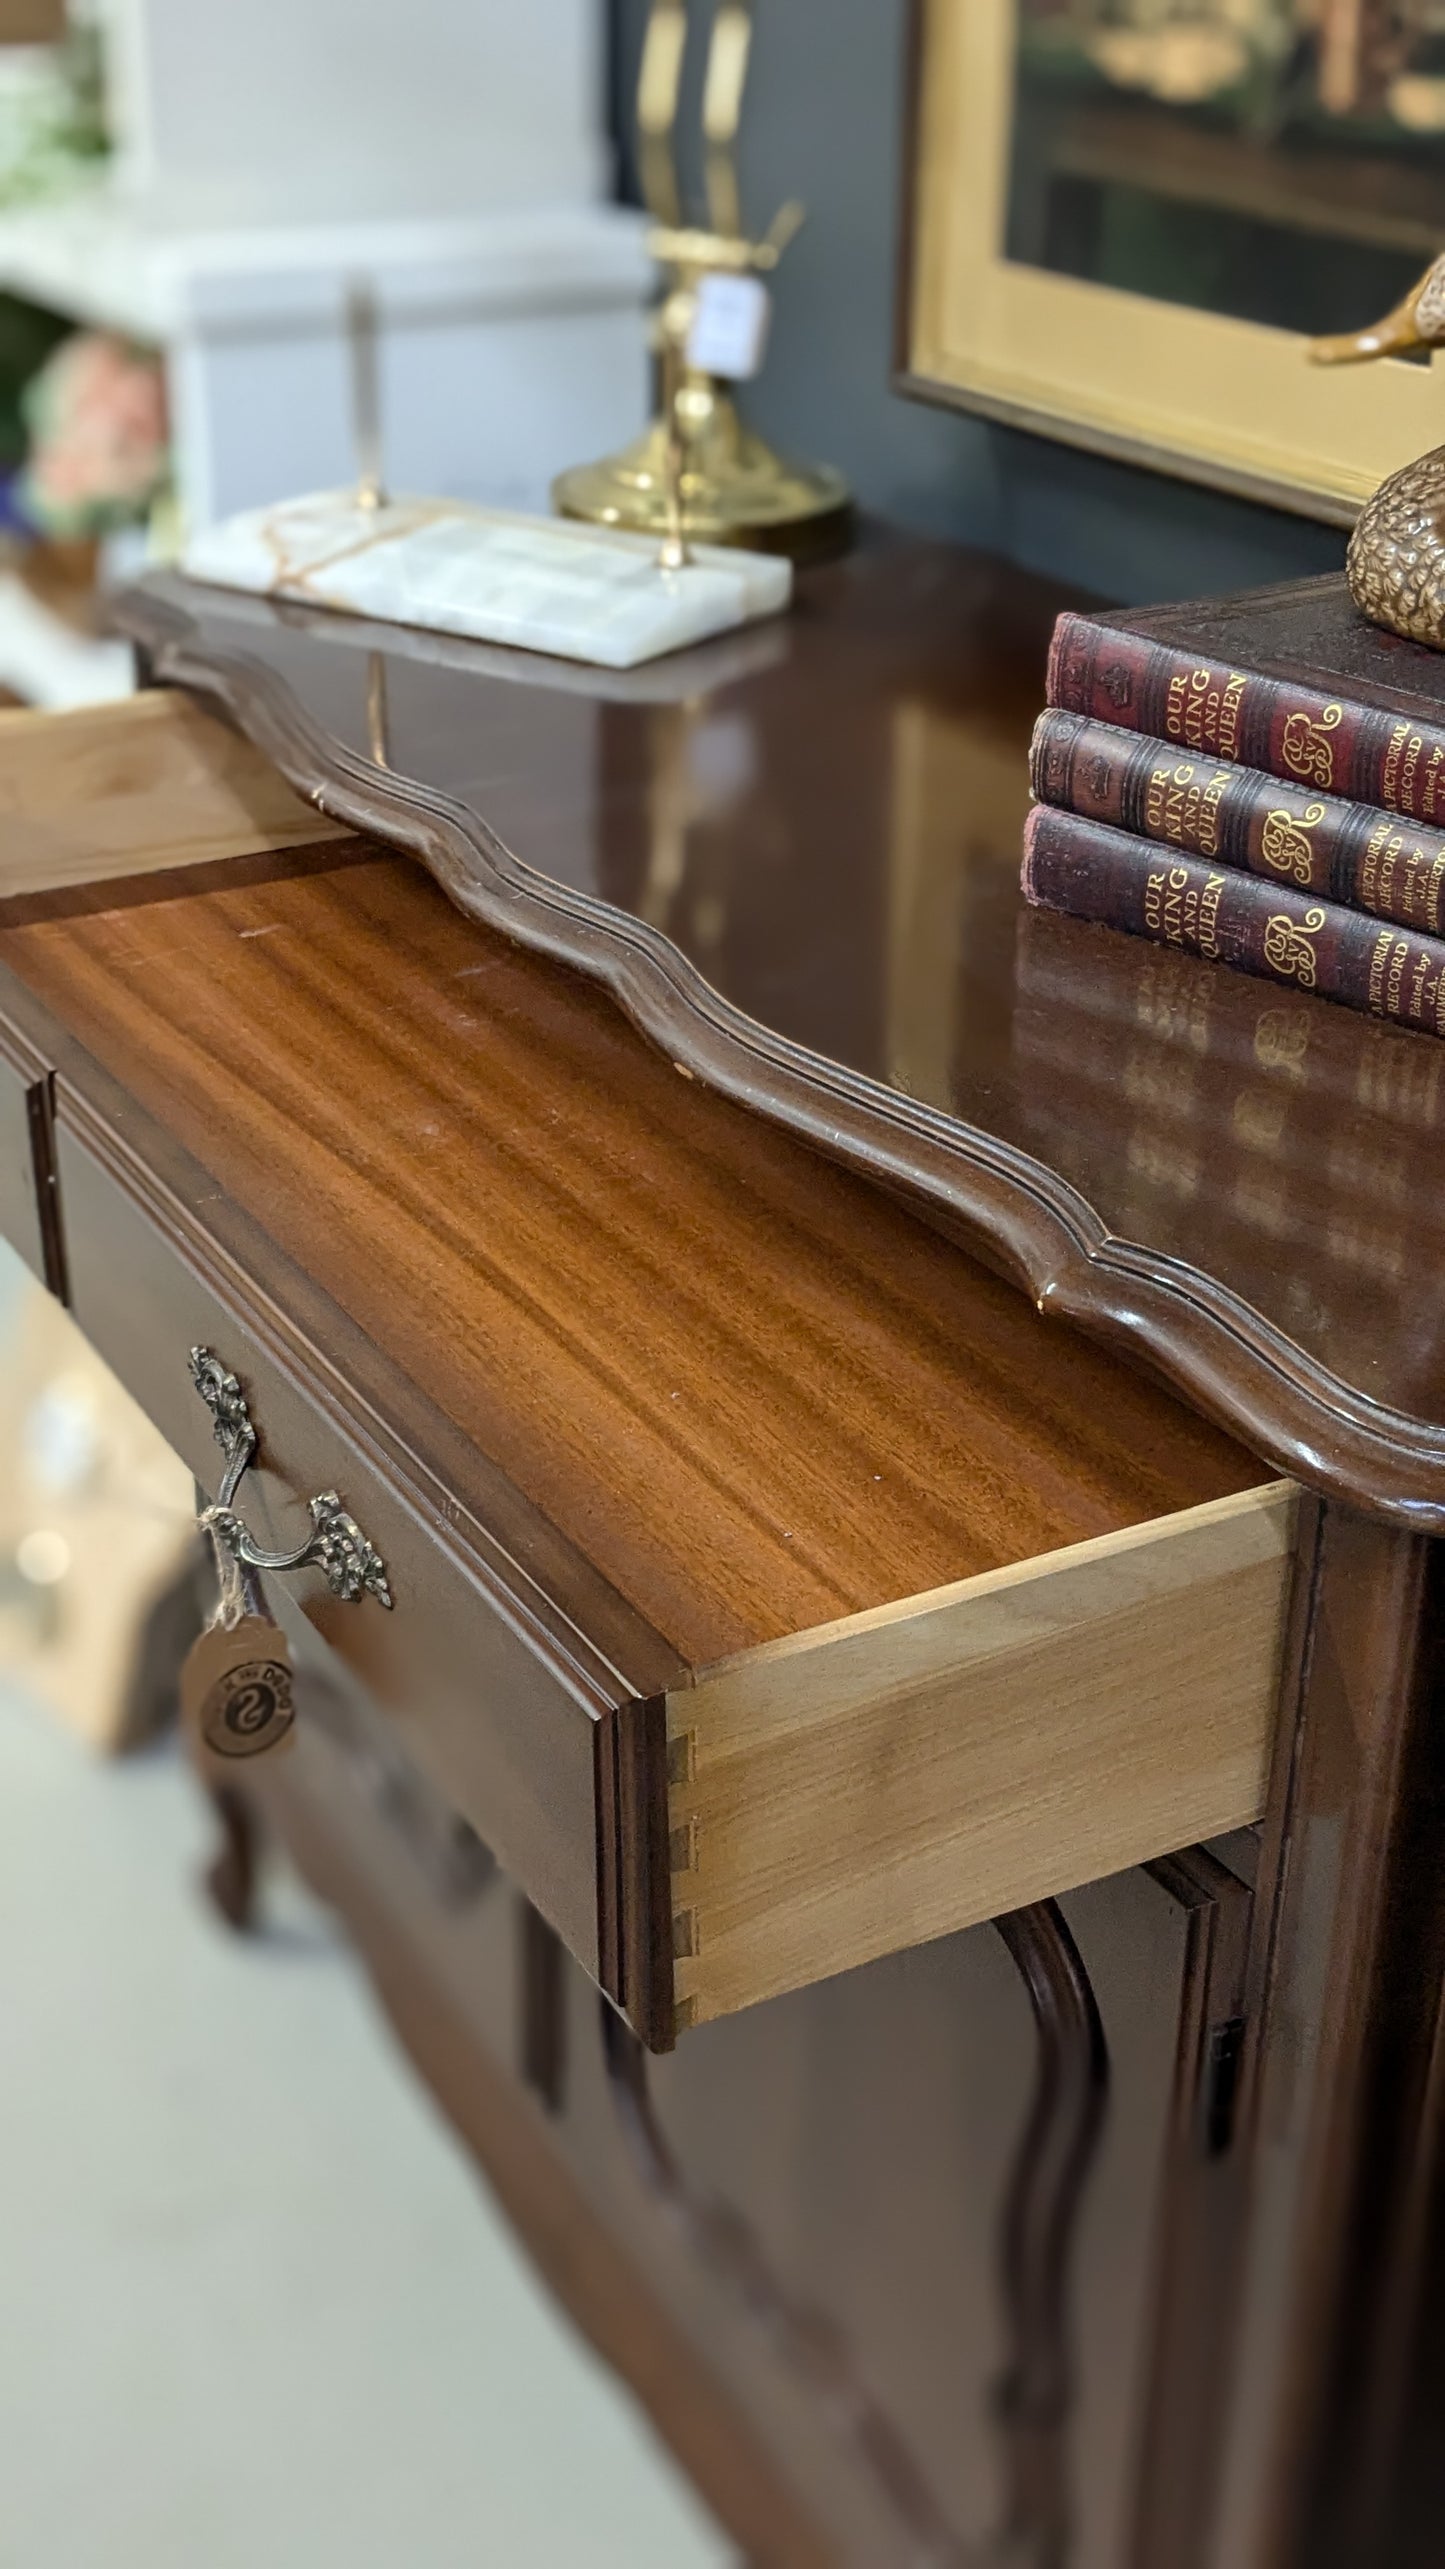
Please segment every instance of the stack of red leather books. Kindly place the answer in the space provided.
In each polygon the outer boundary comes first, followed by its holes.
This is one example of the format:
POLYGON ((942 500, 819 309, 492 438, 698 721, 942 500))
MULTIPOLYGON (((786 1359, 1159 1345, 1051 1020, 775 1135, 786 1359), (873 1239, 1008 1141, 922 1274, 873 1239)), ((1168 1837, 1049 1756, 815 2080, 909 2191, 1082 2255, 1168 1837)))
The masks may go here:
POLYGON ((1381 631, 1358 614, 1342 577, 1326 577, 1136 616, 1066 614, 1058 621, 1050 654, 1047 709, 1036 727, 1031 761, 1035 804, 1026 828, 1022 887, 1034 904, 1138 934, 1438 1035, 1445 1034, 1445 656, 1381 631))

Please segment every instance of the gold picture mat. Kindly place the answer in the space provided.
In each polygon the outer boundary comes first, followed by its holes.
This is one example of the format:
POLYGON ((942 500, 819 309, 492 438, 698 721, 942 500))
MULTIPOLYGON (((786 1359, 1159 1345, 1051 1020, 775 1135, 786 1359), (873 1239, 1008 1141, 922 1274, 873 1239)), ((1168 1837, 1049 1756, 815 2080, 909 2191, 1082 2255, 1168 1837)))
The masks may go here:
POLYGON ((1345 524, 1386 473, 1445 439, 1445 399, 1429 368, 1402 362, 1326 371, 1309 365, 1302 336, 1024 266, 1002 255, 1016 56, 1016 0, 916 0, 912 159, 902 342, 902 387, 1100 452, 1345 524))

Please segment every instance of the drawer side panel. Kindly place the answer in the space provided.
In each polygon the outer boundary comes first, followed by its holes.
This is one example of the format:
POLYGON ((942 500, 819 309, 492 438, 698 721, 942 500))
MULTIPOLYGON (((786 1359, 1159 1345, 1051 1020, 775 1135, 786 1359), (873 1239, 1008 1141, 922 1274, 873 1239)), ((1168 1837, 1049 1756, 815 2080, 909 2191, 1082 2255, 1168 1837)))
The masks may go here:
POLYGON ((1255 1821, 1263 1806, 1296 1502, 1291 1484, 1273 1484, 732 1661, 669 1699, 669 1810, 679 2022, 694 2024, 1255 1821))

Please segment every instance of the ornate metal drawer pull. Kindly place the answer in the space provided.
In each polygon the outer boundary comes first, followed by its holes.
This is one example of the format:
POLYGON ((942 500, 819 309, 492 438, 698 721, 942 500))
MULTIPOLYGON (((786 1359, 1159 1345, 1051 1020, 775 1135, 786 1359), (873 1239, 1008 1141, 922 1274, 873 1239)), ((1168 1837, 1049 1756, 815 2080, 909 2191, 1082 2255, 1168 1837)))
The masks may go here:
POLYGON ((287 1572, 314 1564, 321 1568, 334 1595, 345 1601, 357 1601, 367 1592, 388 1610, 392 1605, 383 1559, 333 1491, 325 1491, 307 1500, 313 1531, 292 1551, 269 1551, 256 1543, 232 1505, 242 1478, 257 1453, 258 1437, 239 1383, 209 1348, 193 1347, 188 1358, 192 1379, 212 1418, 215 1437, 226 1462, 216 1504, 203 1519, 216 1542, 240 1565, 256 1571, 287 1572))

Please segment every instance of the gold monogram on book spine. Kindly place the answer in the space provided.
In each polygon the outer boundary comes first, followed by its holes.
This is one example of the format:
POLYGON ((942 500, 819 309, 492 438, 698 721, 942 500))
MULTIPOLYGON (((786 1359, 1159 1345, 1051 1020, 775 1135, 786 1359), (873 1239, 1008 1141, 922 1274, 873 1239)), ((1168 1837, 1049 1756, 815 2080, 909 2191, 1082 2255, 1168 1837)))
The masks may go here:
POLYGON ((1312 876, 1313 850, 1307 833, 1324 817, 1324 804, 1312 803, 1297 817, 1282 809, 1273 810, 1266 816, 1261 837, 1262 852, 1268 865, 1276 872, 1290 876, 1302 885, 1309 885, 1312 876))
POLYGON ((1275 914, 1267 921, 1264 938, 1264 959, 1269 966, 1283 978, 1294 980, 1302 988, 1313 989, 1317 984, 1318 962, 1315 946, 1309 941, 1325 926, 1325 911, 1313 906, 1297 924, 1286 914, 1275 914))
POLYGON ((1334 745, 1331 735, 1343 719, 1343 706, 1331 703, 1316 720, 1302 713, 1291 714, 1284 723, 1281 745, 1284 764, 1293 775, 1320 788, 1329 789, 1334 782, 1334 745))

